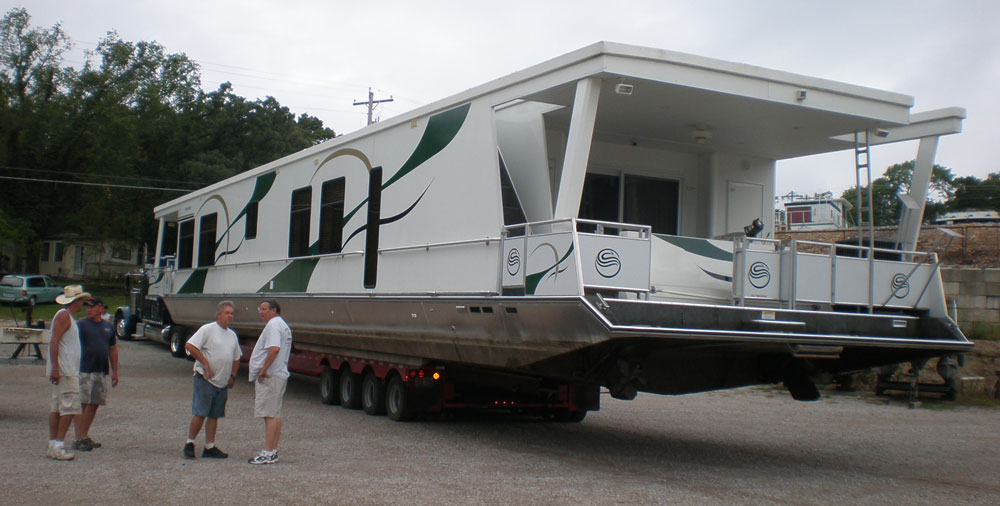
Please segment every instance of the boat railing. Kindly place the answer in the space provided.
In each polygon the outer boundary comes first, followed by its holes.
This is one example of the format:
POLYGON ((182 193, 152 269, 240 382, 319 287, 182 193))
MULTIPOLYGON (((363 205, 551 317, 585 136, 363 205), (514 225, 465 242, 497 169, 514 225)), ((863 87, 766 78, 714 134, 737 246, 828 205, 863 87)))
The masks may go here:
POLYGON ((898 250, 874 247, 795 240, 785 242, 753 238, 743 238, 736 241, 734 252, 734 300, 739 305, 763 305, 774 304, 793 309, 819 306, 828 307, 838 305, 864 308, 869 312, 886 308, 899 309, 925 309, 932 303, 926 295, 931 287, 940 283, 938 256, 934 253, 898 250))
POLYGON ((644 295, 649 292, 651 226, 572 218, 564 218, 504 226, 502 256, 499 261, 501 292, 507 294, 530 295, 573 295, 604 292, 624 292, 644 295))

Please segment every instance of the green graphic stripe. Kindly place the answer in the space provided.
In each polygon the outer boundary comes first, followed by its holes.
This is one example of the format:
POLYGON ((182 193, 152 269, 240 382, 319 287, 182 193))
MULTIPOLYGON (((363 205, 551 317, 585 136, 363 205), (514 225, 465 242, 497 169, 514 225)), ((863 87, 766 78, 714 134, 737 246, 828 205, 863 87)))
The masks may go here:
MULTIPOLYGON (((431 116, 423 134, 412 154, 394 175, 381 186, 384 189, 412 171, 445 148, 454 138, 464 123, 470 108, 470 103, 459 107, 431 116)), ((319 259, 295 260, 259 290, 261 292, 306 292, 310 277, 319 259)), ((342 223, 346 224, 369 200, 366 198, 344 217, 342 223)), ((309 246, 309 254, 318 254, 318 241, 309 246)), ((370 168, 370 163, 366 158, 362 159, 370 168)), ((357 156, 354 152, 345 154, 357 156)))
POLYGON ((273 171, 257 177, 253 191, 250 199, 242 210, 233 220, 217 241, 216 245, 216 249, 220 246, 223 241, 224 237, 228 234, 230 230, 241 218, 245 216, 249 207, 254 203, 261 201, 270 190, 276 178, 276 171, 273 171))
MULTIPOLYGON (((413 152, 397 172, 382 185, 383 190, 412 171, 442 150, 454 139, 464 122, 470 108, 470 103, 465 105, 431 116, 421 138, 413 152)), ((346 215, 343 222, 347 223, 369 200, 366 198, 346 215)))
POLYGON ((732 262, 734 257, 732 252, 724 250, 716 246, 705 239, 693 238, 659 234, 652 234, 655 236, 692 254, 717 260, 732 262))
POLYGON ((208 271, 206 267, 200 269, 194 270, 178 291, 179 294, 199 294, 204 293, 204 288, 208 271))
POLYGON ((271 280, 259 289, 258 292, 307 292, 308 285, 312 274, 319 260, 318 258, 311 258, 307 259, 298 259, 294 260, 288 265, 271 280))
POLYGON ((525 293, 532 296, 535 292, 539 283, 545 276, 547 274, 568 258, 574 249, 574 245, 570 244, 569 248, 565 254, 553 265, 543 271, 526 276, 525 283, 525 293))

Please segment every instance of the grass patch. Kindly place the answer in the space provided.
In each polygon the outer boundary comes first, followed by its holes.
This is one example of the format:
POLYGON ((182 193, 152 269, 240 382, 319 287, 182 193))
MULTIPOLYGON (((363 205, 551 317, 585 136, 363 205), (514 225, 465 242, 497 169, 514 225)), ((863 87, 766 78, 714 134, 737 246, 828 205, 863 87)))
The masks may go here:
MULTIPOLYGON (((32 314, 32 320, 44 320, 48 329, 51 321, 54 316, 62 307, 61 305, 54 303, 36 305, 33 309, 32 314)), ((0 319, 16 321, 20 324, 24 325, 25 312, 22 311, 23 306, 11 305, 2 305, 0 308, 0 319)), ((126 304, 127 297, 124 295, 106 295, 97 291, 97 293, 91 292, 102 299, 108 307, 108 312, 113 314, 117 307, 121 306, 126 304)), ((77 318, 82 318, 86 316, 86 310, 82 308, 79 312, 74 315, 77 318)))

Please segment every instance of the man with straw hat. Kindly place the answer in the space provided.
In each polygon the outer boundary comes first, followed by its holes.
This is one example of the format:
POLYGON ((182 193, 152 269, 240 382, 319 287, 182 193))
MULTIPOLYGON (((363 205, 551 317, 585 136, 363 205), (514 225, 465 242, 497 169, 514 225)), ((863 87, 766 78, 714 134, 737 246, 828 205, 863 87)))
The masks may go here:
POLYGON ((46 364, 48 377, 52 385, 52 401, 49 417, 49 431, 50 437, 47 457, 57 460, 72 460, 75 455, 64 447, 64 439, 74 415, 81 414, 81 402, 79 382, 79 370, 81 359, 81 348, 78 329, 73 315, 80 311, 84 301, 92 297, 79 285, 69 285, 64 288, 64 293, 56 298, 56 302, 64 306, 55 315, 52 322, 52 335, 49 345, 46 364))

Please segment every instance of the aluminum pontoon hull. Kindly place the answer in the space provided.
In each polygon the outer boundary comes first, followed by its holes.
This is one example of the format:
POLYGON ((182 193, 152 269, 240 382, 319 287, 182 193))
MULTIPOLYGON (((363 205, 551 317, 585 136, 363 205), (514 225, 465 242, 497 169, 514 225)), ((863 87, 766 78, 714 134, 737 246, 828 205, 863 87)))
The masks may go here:
MULTIPOLYGON (((291 324, 298 349, 413 364, 437 363, 456 368, 472 367, 512 374, 613 385, 624 381, 637 391, 677 394, 784 380, 788 365, 794 362, 811 372, 835 373, 967 351, 973 347, 951 322, 906 315, 855 314, 848 318, 841 312, 801 311, 579 297, 556 298, 427 296, 371 297, 296 294, 274 296, 282 305, 284 318, 291 324)), ((242 338, 255 339, 262 327, 255 314, 261 294, 169 295, 164 298, 174 322, 194 328, 215 318, 213 301, 234 300, 238 310, 233 327, 242 338)))

